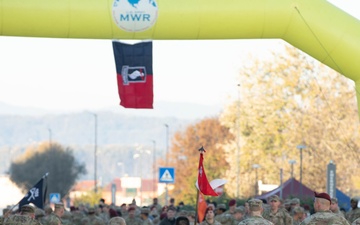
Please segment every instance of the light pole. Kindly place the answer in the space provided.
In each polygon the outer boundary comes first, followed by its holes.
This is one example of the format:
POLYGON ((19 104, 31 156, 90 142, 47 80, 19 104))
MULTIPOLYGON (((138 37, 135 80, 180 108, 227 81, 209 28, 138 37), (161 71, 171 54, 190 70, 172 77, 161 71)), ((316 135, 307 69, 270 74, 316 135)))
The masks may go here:
MULTIPOLYGON (((289 160, 288 162, 290 163, 291 167, 291 178, 292 180, 294 176, 293 171, 294 165, 296 162, 296 160, 289 160)), ((291 182, 291 195, 293 195, 293 182, 291 182)))
POLYGON ((153 196, 155 199, 156 195, 156 171, 157 167, 156 162, 156 141, 154 140, 152 140, 153 144, 153 196))
POLYGON ((297 149, 301 150, 300 151, 300 185, 301 183, 300 188, 300 195, 302 195, 302 169, 303 171, 302 164, 302 158, 303 158, 302 154, 302 150, 306 148, 306 146, 302 144, 301 144, 297 146, 297 149))
POLYGON ((97 114, 93 113, 94 117, 94 190, 96 194, 97 192, 97 114))
POLYGON ((294 176, 293 169, 294 169, 294 165, 296 162, 296 160, 290 160, 288 161, 291 166, 291 178, 295 177, 294 176))
MULTIPOLYGON (((165 124, 166 130, 166 168, 168 165, 168 144, 169 140, 168 142, 169 136, 169 128, 168 124, 165 124)), ((168 200, 168 183, 166 183, 165 190, 165 205, 167 204, 168 200)))
POLYGON ((236 183, 236 197, 239 198, 240 193, 239 189, 240 189, 239 183, 240 171, 240 126, 239 122, 240 112, 240 84, 237 84, 238 88, 238 95, 237 108, 236 125, 237 136, 236 145, 237 154, 236 159, 237 168, 236 183))
POLYGON ((52 131, 49 127, 48 129, 49 133, 49 145, 51 148, 52 138, 52 131))
POLYGON ((258 164, 253 164, 252 166, 255 170, 255 189, 254 187, 255 191, 255 195, 253 196, 257 196, 258 194, 258 168, 260 168, 260 165, 258 164))

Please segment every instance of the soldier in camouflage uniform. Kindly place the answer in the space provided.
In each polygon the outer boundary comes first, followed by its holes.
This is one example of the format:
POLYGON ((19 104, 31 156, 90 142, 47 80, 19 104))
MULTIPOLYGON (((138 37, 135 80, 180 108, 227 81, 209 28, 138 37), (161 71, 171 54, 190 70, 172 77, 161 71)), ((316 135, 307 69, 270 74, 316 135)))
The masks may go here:
POLYGON ((360 217, 360 208, 357 207, 358 203, 358 199, 356 198, 352 198, 350 204, 351 202, 351 209, 352 207, 351 211, 347 212, 345 216, 345 217, 349 222, 350 223, 351 223, 356 220, 356 219, 360 217))
POLYGON ((236 206, 233 216, 232 224, 230 225, 238 225, 241 221, 245 219, 244 217, 245 217, 246 210, 244 206, 238 206, 237 208, 236 206))
POLYGON ((279 196, 275 195, 273 195, 268 198, 268 201, 270 205, 270 209, 264 211, 263 216, 266 219, 270 221, 275 225, 291 225, 293 224, 293 220, 287 210, 279 206, 281 205, 281 204, 279 196))
POLYGON ((39 221, 35 220, 35 209, 33 206, 29 205, 24 205, 21 207, 21 211, 20 214, 15 214, 3 219, 0 224, 3 225, 42 225, 39 221))
POLYGON ((221 225, 221 223, 215 220, 215 215, 213 207, 207 207, 205 213, 205 220, 200 223, 200 225, 221 225))
POLYGON ((315 191, 314 209, 316 213, 305 219, 300 225, 326 225, 330 224, 343 225, 349 225, 348 221, 343 217, 333 213, 330 210, 331 199, 329 195, 326 193, 316 193, 315 191))
POLYGON ((100 217, 96 215, 96 209, 94 207, 90 207, 88 210, 88 214, 87 218, 89 219, 89 225, 104 225, 106 224, 100 217))
POLYGON ((216 211, 215 220, 219 222, 223 225, 231 225, 233 220, 232 214, 226 213, 226 208, 225 204, 220 204, 216 207, 216 211))
POLYGON ((119 217, 113 217, 109 220, 108 225, 126 225, 125 219, 122 219, 124 218, 117 216, 119 217))
POLYGON ((44 219, 44 225, 52 225, 57 224, 61 225, 63 224, 61 218, 63 215, 65 210, 64 207, 63 203, 55 203, 55 208, 54 212, 50 214, 50 215, 45 218, 44 219))
POLYGON ((141 219, 135 216, 135 206, 134 208, 133 206, 128 209, 128 215, 125 219, 126 223, 126 225, 142 225, 142 223, 141 219))
POLYGON ((150 209, 147 207, 142 207, 140 211, 141 211, 140 216, 143 222, 142 221, 142 225, 153 225, 153 223, 149 218, 150 209))
POLYGON ((300 225, 300 224, 305 218, 305 212, 304 208, 303 208, 299 206, 292 208, 293 225, 300 225))
POLYGON ((345 217, 344 213, 340 211, 338 204, 338 199, 336 198, 331 198, 331 202, 330 209, 333 213, 338 214, 340 216, 345 217))
POLYGON ((257 199, 251 199, 250 201, 249 199, 249 204, 250 214, 248 218, 240 222, 238 225, 274 225, 272 222, 267 220, 262 217, 263 207, 263 203, 261 200, 257 199))

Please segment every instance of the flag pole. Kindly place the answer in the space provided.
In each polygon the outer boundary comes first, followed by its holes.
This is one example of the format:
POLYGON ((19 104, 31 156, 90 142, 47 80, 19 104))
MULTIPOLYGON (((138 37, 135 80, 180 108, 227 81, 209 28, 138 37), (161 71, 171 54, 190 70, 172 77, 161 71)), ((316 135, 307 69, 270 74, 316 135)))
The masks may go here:
POLYGON ((198 210, 199 196, 199 189, 197 189, 196 205, 195 214, 195 225, 199 224, 198 223, 198 210))

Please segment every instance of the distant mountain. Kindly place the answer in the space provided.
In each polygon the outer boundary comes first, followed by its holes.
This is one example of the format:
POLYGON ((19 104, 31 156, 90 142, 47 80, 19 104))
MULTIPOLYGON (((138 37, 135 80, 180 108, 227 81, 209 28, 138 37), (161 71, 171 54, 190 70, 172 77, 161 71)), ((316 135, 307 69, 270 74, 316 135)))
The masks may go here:
MULTIPOLYGON (((210 105, 190 103, 159 102, 154 102, 154 109, 126 109, 121 106, 115 106, 103 108, 104 109, 89 110, 87 111, 96 112, 100 111, 102 112, 107 111, 115 113, 119 113, 127 115, 135 116, 148 117, 173 117, 181 119, 201 119, 207 117, 219 115, 223 107, 220 105, 210 105)), ((0 103, 0 115, 20 115, 37 116, 50 115, 48 114, 57 115, 67 113, 79 113, 87 110, 71 110, 73 111, 68 110, 54 111, 38 108, 17 106, 4 103, 0 103)))

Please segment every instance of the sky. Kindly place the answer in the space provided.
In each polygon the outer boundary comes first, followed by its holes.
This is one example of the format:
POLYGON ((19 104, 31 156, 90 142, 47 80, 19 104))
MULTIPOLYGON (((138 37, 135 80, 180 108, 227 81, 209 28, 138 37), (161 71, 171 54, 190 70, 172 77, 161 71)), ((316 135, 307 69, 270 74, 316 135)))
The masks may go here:
MULTIPOLYGON (((66 39, 48 38, 11 37, 1 36, 0 41, 0 102, 16 106, 33 107, 51 110, 69 111, 86 110, 97 110, 110 107, 116 108, 121 112, 127 110, 119 105, 119 97, 117 92, 116 73, 111 40, 66 39)), ((281 47, 284 42, 280 40, 257 40, 200 40, 189 41, 181 40, 153 41, 154 103, 155 108, 157 102, 181 102, 211 105, 225 105, 237 97, 237 80, 242 64, 249 55, 261 57, 281 47)), ((360 19, 360 5, 357 0, 332 0, 331 2, 350 14, 360 19)))

